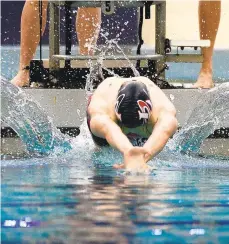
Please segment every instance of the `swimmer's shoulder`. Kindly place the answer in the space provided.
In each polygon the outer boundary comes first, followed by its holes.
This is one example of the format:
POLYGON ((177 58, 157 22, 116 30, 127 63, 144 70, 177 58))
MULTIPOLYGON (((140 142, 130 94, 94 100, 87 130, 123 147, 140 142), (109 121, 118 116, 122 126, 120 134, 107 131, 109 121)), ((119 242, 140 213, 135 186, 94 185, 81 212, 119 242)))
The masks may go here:
POLYGON ((97 88, 96 90, 101 91, 107 91, 108 89, 112 89, 116 87, 120 87, 121 85, 124 81, 122 78, 116 77, 109 77, 107 78, 101 83, 100 84, 97 88))
POLYGON ((176 111, 174 106, 172 103, 163 91, 152 81, 149 78, 145 77, 139 77, 140 81, 144 83, 147 87, 150 94, 150 97, 154 107, 156 107, 159 112, 159 110, 163 110, 165 109, 169 111, 176 111))
POLYGON ((154 83, 154 82, 148 78, 143 76, 138 77, 136 78, 137 80, 142 82, 143 83, 148 87, 146 88, 154 88, 155 89, 160 88, 155 84, 154 83))
POLYGON ((91 101, 91 105, 97 104, 96 105, 97 107, 99 103, 101 107, 109 107, 114 105, 117 94, 117 92, 120 86, 121 79, 117 77, 108 77, 110 78, 106 78, 95 90, 91 101))

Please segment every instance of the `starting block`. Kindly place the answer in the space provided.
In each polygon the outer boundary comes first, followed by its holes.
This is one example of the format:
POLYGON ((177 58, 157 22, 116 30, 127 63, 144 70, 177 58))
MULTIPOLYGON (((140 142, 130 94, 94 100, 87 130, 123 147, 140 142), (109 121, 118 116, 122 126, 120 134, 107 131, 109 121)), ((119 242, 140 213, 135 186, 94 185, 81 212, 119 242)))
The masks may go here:
POLYGON ((174 62, 193 63, 200 63, 203 61, 203 57, 200 51, 200 54, 187 54, 179 53, 179 48, 182 52, 185 48, 193 48, 195 51, 204 47, 210 47, 210 40, 173 40, 165 39, 165 45, 166 61, 169 62, 174 62), (172 48, 176 48, 176 53, 174 54, 170 54, 172 50, 172 48))
POLYGON ((170 40, 170 45, 173 47, 177 47, 182 49, 180 50, 184 50, 185 46, 186 47, 194 48, 196 51, 199 46, 199 48, 206 47, 210 47, 210 40, 170 40))
MULTIPOLYGON (((170 40, 166 38, 166 1, 142 1, 138 0, 126 1, 101 1, 50 1, 49 6, 50 15, 49 34, 49 60, 32 60, 30 70, 30 82, 38 82, 43 83, 43 87, 83 88, 86 82, 86 78, 89 73, 88 61, 96 62, 101 56, 75 56, 71 55, 71 28, 71 11, 73 7, 100 7, 103 13, 107 15, 114 14, 116 9, 121 7, 126 8, 139 8, 139 43, 136 49, 136 54, 131 53, 123 56, 117 55, 107 56, 103 57, 103 63, 105 67, 111 69, 112 72, 123 77, 129 77, 133 76, 133 68, 134 66, 141 76, 146 76, 163 88, 165 83, 165 88, 169 88, 168 82, 165 81, 165 70, 167 69, 166 62, 202 62, 202 54, 189 54, 179 53, 178 49, 184 50, 187 46, 196 49, 210 46, 210 40, 196 40, 192 41, 170 40), (143 54, 142 45, 143 43, 141 29, 142 29, 144 12, 145 10, 145 18, 151 18, 150 9, 151 5, 155 5, 155 41, 155 47, 146 54, 143 54), (66 44, 65 55, 60 55, 60 45, 59 41, 60 33, 60 6, 65 6, 65 21, 66 30, 65 34, 66 44), (172 48, 177 48, 177 53, 171 53, 172 48)), ((109 77, 109 72, 104 72, 104 78, 109 77)))

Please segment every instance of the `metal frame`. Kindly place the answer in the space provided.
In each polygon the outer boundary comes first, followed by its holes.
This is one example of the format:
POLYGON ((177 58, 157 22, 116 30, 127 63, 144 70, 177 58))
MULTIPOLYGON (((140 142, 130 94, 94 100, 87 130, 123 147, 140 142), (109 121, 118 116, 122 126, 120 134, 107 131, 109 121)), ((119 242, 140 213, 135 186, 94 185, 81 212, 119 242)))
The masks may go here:
MULTIPOLYGON (((165 47, 166 29, 166 1, 163 1, 161 2, 155 6, 155 15, 156 19, 155 24, 155 48, 156 54, 159 54, 163 56, 164 57, 163 60, 158 61, 156 67, 156 71, 161 70, 164 66, 166 61, 165 52, 165 47)), ((160 74, 160 78, 164 79, 165 77, 165 72, 163 72, 160 74)))
MULTIPOLYGON (((60 21, 59 18, 59 7, 65 4, 65 1, 50 1, 50 28, 49 33, 50 37, 49 50, 50 50, 49 63, 50 73, 54 72, 60 68, 60 64, 59 60, 67 60, 67 58, 59 54, 60 47, 59 36, 60 21)), ((157 70, 159 69, 164 65, 165 61, 164 43, 165 37, 165 19, 166 15, 165 11, 166 9, 166 5, 165 1, 148 1, 152 4, 156 5, 156 13, 157 17, 156 26, 157 33, 156 38, 156 49, 155 47, 156 54, 154 60, 158 60, 157 70)), ((133 0, 129 2, 130 1, 108 1, 102 0, 104 1, 75 1, 71 6, 78 7, 101 7, 103 11, 105 7, 104 7, 107 2, 111 2, 115 7, 143 7, 146 1, 133 0)), ((76 57, 68 57, 72 60, 77 60, 88 59, 89 57, 74 56, 76 57)), ((139 56, 138 58, 136 57, 135 59, 146 59, 139 56)), ((96 57, 92 58, 96 60, 96 57)), ((152 58, 148 57, 152 60, 152 58)))
POLYGON ((53 59, 53 55, 56 55, 60 53, 60 13, 59 6, 58 2, 52 1, 50 1, 49 4, 50 21, 49 26, 49 67, 50 71, 54 70, 59 68, 59 62, 53 59))
MULTIPOLYGON (((171 52, 172 40, 170 44, 170 41, 171 40, 166 39, 166 1, 147 1, 135 0, 129 1, 121 0, 113 1, 97 0, 92 1, 72 1, 70 8, 72 7, 101 7, 103 12, 110 14, 114 11, 116 7, 138 7, 148 6, 148 9, 145 7, 145 16, 150 19, 150 11, 149 6, 155 5, 155 54, 148 55, 151 56, 155 55, 155 59, 148 56, 149 60, 154 60, 156 65, 155 70, 157 74, 162 70, 166 62, 177 62, 200 63, 203 61, 203 57, 202 52, 199 54, 181 54, 177 52, 176 54, 171 53, 167 53, 165 44, 166 40, 169 40, 169 48, 171 52), (108 2, 110 4, 107 9, 108 2)), ((60 49, 59 32, 60 26, 59 11, 59 7, 66 4, 66 1, 50 1, 50 28, 49 32, 50 38, 49 48, 50 52, 49 59, 49 65, 50 77, 57 71, 61 68, 61 64, 65 59, 65 65, 68 61, 68 67, 72 67, 72 62, 76 60, 81 63, 86 60, 94 60, 98 58, 97 56, 70 56, 60 55, 60 49)), ((197 49, 197 47, 203 47, 207 44, 203 44, 203 40, 196 42, 192 43, 188 45, 197 49)), ((132 59, 131 63, 135 62, 132 60, 143 60, 147 59, 147 55, 143 57, 136 55, 136 59, 130 56, 127 58, 132 59)), ((164 80, 165 76, 165 72, 161 72, 159 78, 164 80)), ((177 51, 180 46, 182 50, 186 44, 182 45, 182 44, 177 45, 177 51)), ((108 61, 113 58, 105 57, 104 60, 108 59, 108 61)), ((116 57, 112 59, 116 62, 117 58, 116 57)), ((122 62, 126 63, 124 59, 122 62)))

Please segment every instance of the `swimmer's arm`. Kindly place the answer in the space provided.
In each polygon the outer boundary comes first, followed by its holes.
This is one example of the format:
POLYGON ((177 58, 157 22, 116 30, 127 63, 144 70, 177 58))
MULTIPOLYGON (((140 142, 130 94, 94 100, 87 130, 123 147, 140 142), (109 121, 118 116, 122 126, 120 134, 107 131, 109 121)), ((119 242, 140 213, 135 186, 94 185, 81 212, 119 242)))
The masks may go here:
POLYGON ((159 153, 164 147, 168 141, 171 136, 176 132, 178 126, 178 122, 175 116, 175 112, 163 112, 158 118, 158 119, 154 127, 153 131, 151 135, 146 142, 143 147, 147 153, 145 156, 146 158, 146 162, 147 162, 159 153))
POLYGON ((101 137, 106 139, 110 146, 114 147, 122 153, 124 154, 127 151, 133 148, 133 147, 129 140, 126 136, 122 131, 118 125, 107 116, 105 115, 96 115, 91 118, 90 125, 91 130, 94 135, 101 137))

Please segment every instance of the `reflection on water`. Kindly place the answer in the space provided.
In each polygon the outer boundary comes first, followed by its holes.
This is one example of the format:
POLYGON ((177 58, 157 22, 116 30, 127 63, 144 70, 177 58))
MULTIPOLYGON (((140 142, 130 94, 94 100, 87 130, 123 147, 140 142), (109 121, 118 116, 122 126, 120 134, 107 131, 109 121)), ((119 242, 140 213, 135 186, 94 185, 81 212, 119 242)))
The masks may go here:
POLYGON ((229 174, 227 169, 175 169, 171 171, 169 167, 155 171, 148 175, 125 175, 121 172, 114 171, 108 164, 99 165, 93 162, 80 162, 72 157, 55 159, 33 159, 6 163, 2 168, 2 239, 17 243, 34 240, 47 243, 133 243, 171 242, 180 243, 185 241, 189 243, 215 242, 223 242, 228 243, 229 221, 229 183, 228 179, 229 174), (16 220, 16 222, 7 222, 7 220, 16 220))

